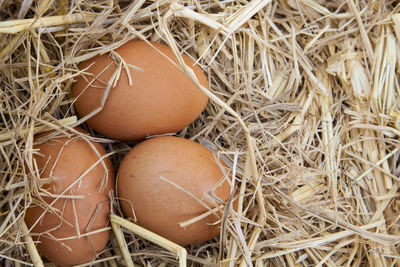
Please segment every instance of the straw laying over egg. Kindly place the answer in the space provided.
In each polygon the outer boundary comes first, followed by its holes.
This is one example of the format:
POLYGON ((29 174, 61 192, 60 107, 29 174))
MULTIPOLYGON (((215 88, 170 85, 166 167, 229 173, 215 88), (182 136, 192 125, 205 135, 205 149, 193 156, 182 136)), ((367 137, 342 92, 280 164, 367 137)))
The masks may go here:
MULTIPOLYGON (((186 247, 188 264, 195 266, 400 266, 400 4, 396 1, 326 1, 322 0, 198 1, 155 1, 69 0, 15 1, 5 0, 0 2, 0 115, 0 177, 2 197, 0 203, 0 262, 2 266, 40 265, 47 261, 38 255, 28 229, 23 222, 24 212, 31 202, 36 187, 31 170, 34 134, 52 129, 61 133, 82 122, 76 117, 70 92, 71 83, 79 73, 77 64, 96 55, 108 52, 131 39, 140 39, 165 43, 172 47, 183 71, 210 96, 210 102, 204 112, 193 124, 177 134, 203 144, 220 155, 227 164, 238 186, 238 210, 227 209, 220 237, 205 243, 186 247), (192 57, 207 75, 211 88, 209 92, 200 86, 191 70, 179 58, 183 53, 192 57)), ((95 263, 117 266, 123 264, 123 253, 131 255, 133 264, 153 266, 179 265, 179 249, 144 237, 127 229, 122 222, 115 227, 122 231, 97 258, 95 263)), ((116 165, 129 150, 128 145, 98 136, 108 151, 114 153, 113 160, 116 165)), ((115 199, 114 214, 122 215, 115 199)))

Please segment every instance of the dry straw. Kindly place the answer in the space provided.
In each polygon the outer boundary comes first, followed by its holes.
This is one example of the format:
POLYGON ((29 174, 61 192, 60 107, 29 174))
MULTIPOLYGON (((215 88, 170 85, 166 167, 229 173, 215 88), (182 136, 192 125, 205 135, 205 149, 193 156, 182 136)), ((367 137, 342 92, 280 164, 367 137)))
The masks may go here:
MULTIPOLYGON (((290 0, 272 1, 184 1, 40 0, 0 1, 0 116, 0 183, 2 195, 0 206, 1 266, 43 265, 47 261, 39 257, 29 231, 22 219, 40 185, 34 183, 33 147, 35 134, 52 129, 63 134, 84 120, 77 120, 69 93, 73 78, 80 74, 76 66, 84 60, 110 51, 131 39, 164 42, 172 48, 178 60, 178 66, 209 96, 210 101, 204 113, 191 125, 178 134, 206 145, 219 154, 229 167, 237 185, 238 210, 225 209, 220 237, 205 243, 183 248, 158 237, 123 219, 116 198, 112 202, 114 213, 110 222, 115 234, 107 247, 92 264, 155 266, 185 265, 198 266, 400 266, 400 32, 400 5, 397 0, 359 1, 290 0), (191 56, 209 77, 211 91, 201 87, 192 71, 181 59, 182 53, 191 56)), ((98 138, 112 154, 116 166, 129 148, 124 144, 98 138)), ((109 87, 119 79, 117 71, 109 87)), ((122 60, 119 71, 124 71, 125 65, 122 60)))

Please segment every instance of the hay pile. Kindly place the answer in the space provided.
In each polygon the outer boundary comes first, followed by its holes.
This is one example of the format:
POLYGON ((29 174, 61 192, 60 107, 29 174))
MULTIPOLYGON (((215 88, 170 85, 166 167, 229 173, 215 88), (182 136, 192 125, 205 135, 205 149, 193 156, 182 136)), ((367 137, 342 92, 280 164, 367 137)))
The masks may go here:
MULTIPOLYGON (((397 0, 359 1, 289 0, 227 1, 170 1, 55 0, 31 1, 2 0, 0 4, 0 114, 0 177, 2 197, 0 201, 0 264, 4 266, 32 264, 35 250, 21 220, 31 200, 32 185, 25 171, 24 162, 32 162, 33 134, 50 128, 61 131, 78 124, 69 94, 71 84, 78 73, 77 65, 83 60, 111 50, 130 39, 143 39, 167 43, 178 53, 184 53, 195 59, 209 78, 212 95, 206 110, 199 119, 179 134, 203 144, 221 153, 235 176, 240 191, 239 210, 231 213, 232 221, 226 223, 220 238, 207 243, 187 247, 189 263, 195 266, 323 266, 391 266, 400 265, 400 38, 400 5, 397 0)), ((125 230, 125 238, 135 263, 150 266, 176 265, 177 261, 173 254, 125 230)), ((120 249, 114 239, 97 260, 112 266, 122 265, 120 249)), ((113 159, 116 165, 130 148, 124 143, 103 141, 108 150, 117 152, 113 159)))

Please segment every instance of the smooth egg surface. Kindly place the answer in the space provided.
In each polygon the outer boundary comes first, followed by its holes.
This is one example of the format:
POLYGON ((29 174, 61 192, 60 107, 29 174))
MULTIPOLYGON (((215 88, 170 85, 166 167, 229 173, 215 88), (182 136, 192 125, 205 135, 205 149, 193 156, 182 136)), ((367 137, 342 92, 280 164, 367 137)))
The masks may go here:
POLYGON ((203 214, 209 210, 221 205, 228 200, 230 193, 230 185, 222 163, 218 162, 215 155, 205 147, 195 142, 179 137, 163 136, 149 139, 135 146, 125 157, 120 166, 117 181, 117 191, 123 211, 128 217, 137 218, 138 224, 153 232, 181 245, 200 243, 215 237, 220 233, 220 225, 221 209, 190 225, 183 227, 179 224, 185 222, 203 214))
MULTIPOLYGON (((45 183, 40 189, 40 197, 34 193, 33 202, 26 211, 25 220, 28 228, 32 229, 31 233, 37 244, 38 251, 45 257, 58 265, 67 266, 86 263, 91 261, 95 258, 97 253, 104 249, 110 237, 109 223, 110 209, 110 192, 114 190, 115 174, 110 159, 105 156, 106 152, 101 144, 85 140, 76 134, 69 137, 55 137, 33 147, 38 152, 34 154, 34 160, 40 173, 38 184, 45 183), (46 179, 51 179, 51 183, 46 183, 46 179), (101 230, 94 234, 90 232, 101 230)), ((35 139, 45 138, 48 134, 43 134, 35 139)), ((82 130, 78 129, 81 133, 88 134, 82 130)))
MULTIPOLYGON (((112 138, 127 141, 135 141, 140 140, 147 136, 168 133, 176 132, 184 128, 194 121, 206 107, 209 98, 178 68, 172 49, 168 45, 152 42, 148 43, 140 40, 132 40, 115 49, 112 53, 103 54, 83 62, 79 67, 85 74, 78 76, 72 87, 72 94, 76 100, 74 105, 78 114, 83 117, 100 108, 108 83, 113 84, 110 88, 105 103, 100 112, 90 118, 86 122, 91 128, 102 134, 112 138), (115 80, 111 79, 115 75, 115 80)), ((194 61, 186 55, 182 55, 185 62, 194 72, 200 84, 208 89, 208 81, 204 73, 198 65, 194 65, 194 61)))

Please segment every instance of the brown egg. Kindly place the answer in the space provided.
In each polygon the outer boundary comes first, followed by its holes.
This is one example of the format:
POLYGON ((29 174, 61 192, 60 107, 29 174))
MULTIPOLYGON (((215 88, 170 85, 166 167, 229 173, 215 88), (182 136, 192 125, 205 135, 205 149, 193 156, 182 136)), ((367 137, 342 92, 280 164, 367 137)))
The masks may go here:
MULTIPOLYGON (((101 144, 93 142, 89 143, 80 137, 72 136, 71 138, 65 137, 54 138, 33 147, 39 151, 34 156, 39 170, 41 170, 40 176, 41 180, 53 178, 52 182, 45 184, 42 188, 54 196, 45 196, 42 189, 42 201, 38 196, 26 211, 25 218, 28 228, 33 227, 31 232, 34 239, 38 241, 37 248, 40 253, 49 260, 59 265, 67 266, 81 264, 89 262, 95 258, 97 253, 104 249, 110 237, 110 229, 93 234, 88 233, 109 227, 110 204, 109 193, 114 190, 115 176, 112 164, 109 158, 100 158, 107 153, 101 144), (43 209, 43 201, 52 207, 52 211, 43 209), (77 237, 78 230, 81 236, 77 237)), ((38 136, 37 140, 45 135, 38 136)))
MULTIPOLYGON (((102 110, 85 122, 94 130, 111 138, 128 141, 140 140, 147 136, 179 131, 194 121, 204 109, 208 101, 208 97, 171 61, 176 62, 174 54, 170 47, 159 43, 151 42, 154 48, 144 41, 134 40, 128 42, 114 50, 129 66, 129 71, 132 81, 132 85, 130 85, 126 69, 123 66, 116 86, 111 88, 104 106, 102 110)), ((78 67, 82 70, 88 68, 85 75, 79 76, 72 87, 72 95, 76 98, 75 107, 78 114, 82 117, 86 115, 100 107, 107 83, 116 71, 120 61, 117 56, 108 53, 93 58, 84 62, 78 67)), ((201 69, 187 56, 183 55, 184 62, 192 68, 199 81, 204 87, 208 88, 208 81, 201 69)))
POLYGON ((202 145, 183 138, 166 136, 149 139, 135 146, 125 157, 120 166, 117 181, 117 190, 124 213, 129 217, 133 218, 136 216, 138 224, 178 244, 184 245, 204 242, 217 236, 220 230, 219 220, 222 212, 217 212, 208 216, 201 220, 182 228, 179 223, 185 222, 205 213, 208 209, 202 205, 199 201, 211 208, 215 208, 218 203, 211 197, 209 193, 213 194, 223 201, 227 201, 230 194, 230 186, 213 153, 202 145), (182 191, 182 188, 194 196, 195 198, 182 191), (172 183, 169 183, 161 178, 164 178, 172 183))

